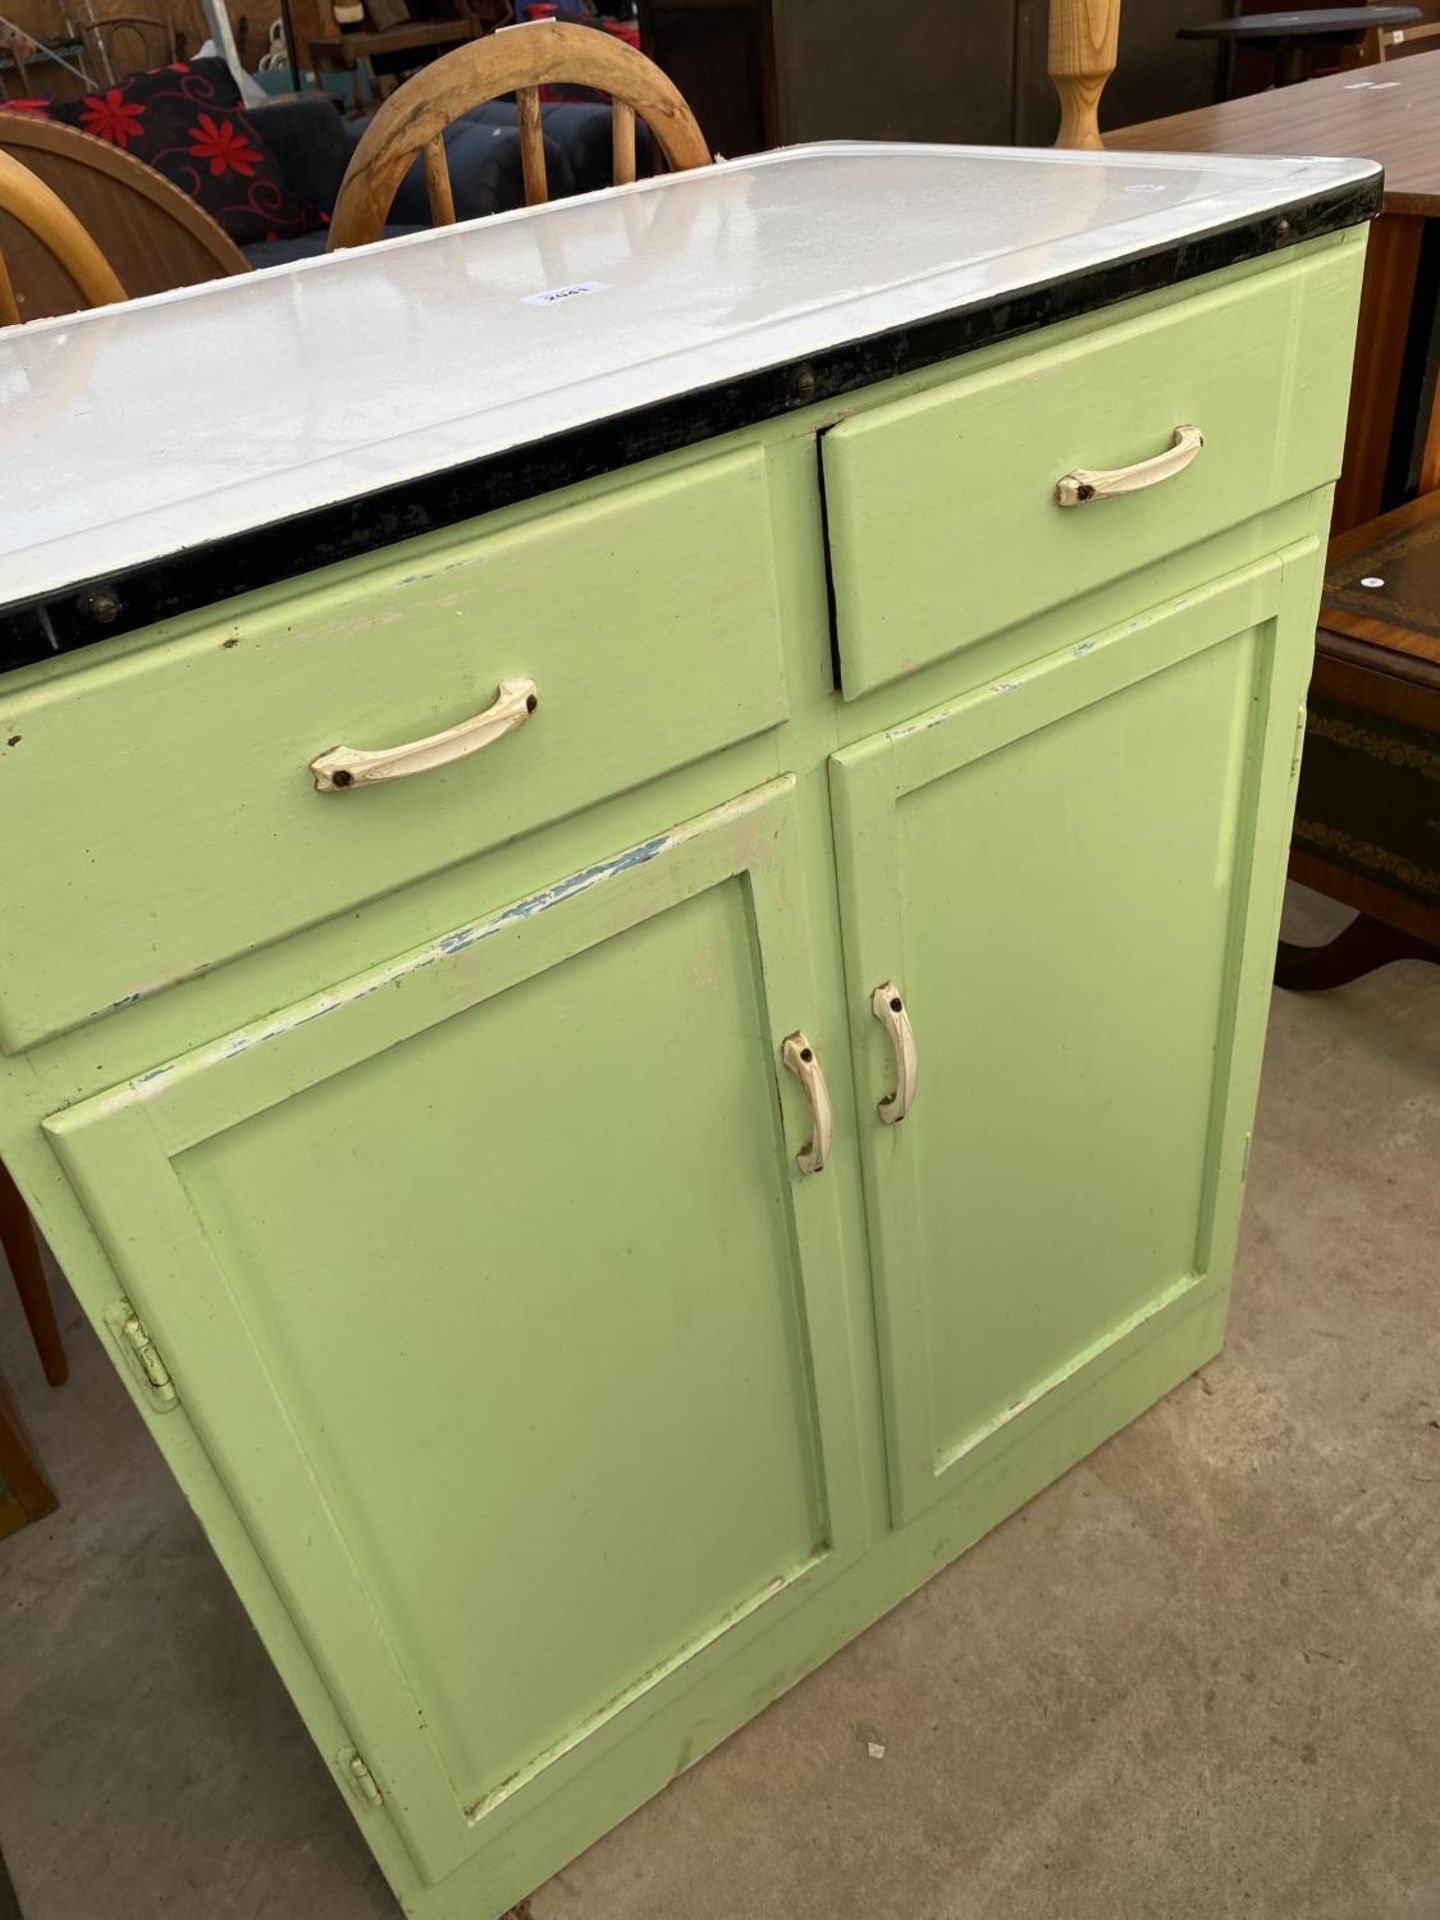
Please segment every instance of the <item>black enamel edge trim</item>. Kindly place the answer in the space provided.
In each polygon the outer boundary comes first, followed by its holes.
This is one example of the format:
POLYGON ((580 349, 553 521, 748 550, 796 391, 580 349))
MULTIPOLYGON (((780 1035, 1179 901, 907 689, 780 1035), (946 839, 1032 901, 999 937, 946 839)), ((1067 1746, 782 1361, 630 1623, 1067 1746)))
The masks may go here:
POLYGON ((683 395, 545 440, 185 551, 0 612, 0 672, 47 659, 494 511, 961 355, 1361 223, 1381 210, 1382 176, 1378 173, 1363 181, 981 306, 972 306, 683 395))

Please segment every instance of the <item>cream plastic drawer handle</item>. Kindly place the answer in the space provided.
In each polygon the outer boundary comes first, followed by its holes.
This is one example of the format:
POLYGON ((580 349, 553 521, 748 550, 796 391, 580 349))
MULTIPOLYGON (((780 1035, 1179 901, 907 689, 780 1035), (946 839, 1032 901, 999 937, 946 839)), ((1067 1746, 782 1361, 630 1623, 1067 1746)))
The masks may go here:
POLYGON ((1158 455, 1128 467, 1112 470, 1076 470, 1061 478, 1055 488, 1055 502, 1062 507, 1075 507, 1089 502, 1142 490, 1178 475, 1191 464, 1204 447, 1203 433, 1192 424, 1175 427, 1170 448, 1158 455))
POLYGON ((406 777, 441 767, 486 747, 523 725, 539 704, 535 682, 526 676, 501 680, 496 701, 487 710, 441 733, 391 748, 372 750, 335 746, 310 762, 316 791, 327 792, 406 777))
POLYGON ((891 982, 886 982, 875 989, 872 995, 872 1012, 889 1035, 895 1059, 896 1090, 881 1100, 876 1107, 881 1121, 887 1124, 897 1124, 907 1116, 915 1097, 918 1074, 916 1047, 907 1009, 897 987, 891 982))
POLYGON ((818 1056, 803 1032, 797 1031, 786 1038, 781 1048, 784 1067, 800 1081, 810 1107, 812 1122, 812 1139, 795 1156, 802 1173, 813 1174, 822 1171, 830 1156, 833 1142, 833 1115, 827 1084, 818 1056))

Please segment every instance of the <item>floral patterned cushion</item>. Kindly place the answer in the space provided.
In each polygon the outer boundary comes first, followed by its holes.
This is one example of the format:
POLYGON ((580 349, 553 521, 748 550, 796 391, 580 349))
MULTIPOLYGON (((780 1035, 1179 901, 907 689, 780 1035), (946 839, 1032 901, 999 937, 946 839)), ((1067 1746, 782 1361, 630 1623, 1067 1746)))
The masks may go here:
MULTIPOLYGON (((278 163, 242 106, 237 85, 223 60, 206 58, 133 75, 120 84, 72 101, 46 103, 52 116, 119 147, 154 167, 209 212, 238 244, 276 240, 324 226, 326 216, 296 198, 286 186, 278 163)), ((29 110, 34 102, 9 102, 29 110)))

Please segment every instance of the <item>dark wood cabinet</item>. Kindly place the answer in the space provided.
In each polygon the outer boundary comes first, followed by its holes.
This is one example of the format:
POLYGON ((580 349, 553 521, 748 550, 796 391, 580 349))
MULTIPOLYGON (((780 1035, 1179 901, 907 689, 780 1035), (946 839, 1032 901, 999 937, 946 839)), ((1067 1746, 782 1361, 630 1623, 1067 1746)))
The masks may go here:
POLYGON ((771 0, 640 0, 640 24, 644 47, 691 103, 712 150, 727 157, 757 151, 781 144, 776 98, 771 0))
MULTIPOLYGON (((1054 141, 1060 114, 1046 71, 1049 0, 915 0, 883 9, 872 0, 639 0, 644 48, 681 88, 715 150, 730 156, 770 146, 828 138, 1046 145, 1054 141)), ((1216 66, 1213 48, 1175 41, 1176 28, 1213 16, 1219 0, 1154 0, 1127 9, 1122 20, 1119 64, 1101 106, 1102 125, 1120 125, 1209 103, 1214 97, 1216 66)))

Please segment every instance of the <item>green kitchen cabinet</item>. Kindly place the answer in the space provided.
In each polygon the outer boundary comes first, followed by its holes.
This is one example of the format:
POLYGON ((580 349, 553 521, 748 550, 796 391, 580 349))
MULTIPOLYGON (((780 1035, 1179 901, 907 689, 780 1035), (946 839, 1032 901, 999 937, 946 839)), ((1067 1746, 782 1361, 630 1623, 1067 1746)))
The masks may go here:
POLYGON ((8 512, 0 668, 0 1148, 413 1920, 491 1920, 1212 1354, 1223 1339, 1320 572, 1375 171, 1362 164, 842 148, 799 149, 0 337, 1 427, 24 487, 8 512), (263 374, 216 395, 213 344, 224 327, 273 342, 263 374), (354 365, 334 389, 336 332, 363 312, 354 365))

